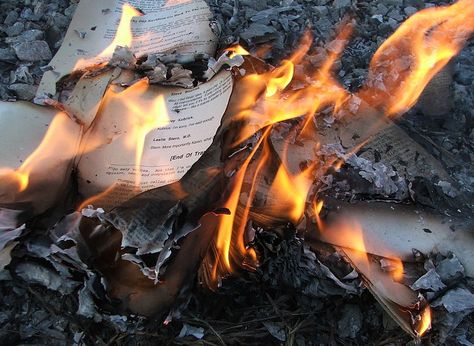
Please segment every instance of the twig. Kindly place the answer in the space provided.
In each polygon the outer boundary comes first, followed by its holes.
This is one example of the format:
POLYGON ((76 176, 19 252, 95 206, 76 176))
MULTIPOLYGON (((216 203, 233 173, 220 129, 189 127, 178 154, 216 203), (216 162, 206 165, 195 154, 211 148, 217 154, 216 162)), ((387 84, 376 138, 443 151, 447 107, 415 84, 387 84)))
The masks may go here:
POLYGON ((220 342, 222 346, 226 346, 226 344, 220 335, 207 321, 199 319, 200 318, 194 317, 194 320, 202 323, 206 325, 213 333, 218 339, 220 342))

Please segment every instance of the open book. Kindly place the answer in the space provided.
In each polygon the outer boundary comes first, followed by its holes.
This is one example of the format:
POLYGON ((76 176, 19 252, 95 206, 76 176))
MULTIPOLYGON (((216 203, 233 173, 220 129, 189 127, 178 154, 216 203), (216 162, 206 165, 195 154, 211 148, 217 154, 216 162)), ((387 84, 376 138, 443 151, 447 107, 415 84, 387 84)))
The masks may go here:
MULTIPOLYGON (((220 123, 232 91, 232 78, 229 72, 223 70, 210 80, 193 88, 152 86, 142 79, 126 89, 119 84, 127 77, 127 71, 108 69, 99 75, 83 75, 68 98, 61 106, 65 112, 46 106, 38 106, 22 102, 0 103, 1 138, 7 139, 0 149, 0 169, 0 206, 26 205, 35 214, 45 211, 60 200, 70 179, 72 171, 76 172, 78 192, 85 199, 101 194, 94 204, 107 210, 141 192, 179 180, 209 146, 220 123)), ((143 14, 131 17, 130 28, 133 35, 129 46, 136 56, 152 53, 204 53, 212 56, 215 52, 216 38, 210 27, 211 11, 203 0, 182 2, 133 0, 128 2, 143 14)), ((38 91, 38 97, 55 97, 57 83, 62 77, 108 61, 115 50, 106 48, 121 41, 116 38, 117 27, 121 25, 123 1, 117 0, 99 1, 81 0, 61 47, 50 63, 51 70, 45 72, 38 91)))

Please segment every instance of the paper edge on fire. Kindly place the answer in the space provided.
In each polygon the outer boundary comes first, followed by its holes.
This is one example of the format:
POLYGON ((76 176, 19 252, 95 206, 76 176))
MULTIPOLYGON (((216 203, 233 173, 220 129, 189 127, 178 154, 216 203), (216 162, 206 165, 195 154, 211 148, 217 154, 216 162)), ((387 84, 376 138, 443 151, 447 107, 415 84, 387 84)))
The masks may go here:
MULTIPOLYGON (((211 55, 215 53, 217 39, 210 26, 212 15, 209 7, 204 0, 194 0, 173 4, 163 0, 153 2, 141 0, 129 0, 129 4, 145 13, 141 16, 133 16, 131 28, 134 37, 130 48, 138 56, 150 53, 158 53, 175 52, 184 53, 197 52, 211 55)), ((73 72, 107 61, 111 58, 113 50, 106 49, 112 42, 123 45, 127 43, 114 41, 115 36, 122 12, 122 1, 116 0, 95 1, 91 0, 81 0, 76 10, 61 47, 49 64, 50 70, 45 72, 41 81, 36 95, 38 99, 55 96, 56 90, 56 83, 63 77, 73 72)))
POLYGON ((417 293, 407 286, 398 282, 394 281, 390 274, 382 270, 379 263, 373 261, 368 254, 365 258, 361 258, 360 252, 349 248, 338 248, 347 258, 356 270, 361 276, 367 287, 372 294, 385 310, 400 326, 403 329, 414 337, 418 337, 415 327, 412 320, 411 315, 421 313, 415 309, 419 300, 417 293))
POLYGON ((109 194, 95 199, 93 205, 107 210, 132 197, 141 192, 177 181, 185 174, 211 144, 228 104, 232 90, 232 77, 230 72, 222 71, 211 80, 192 89, 173 88, 149 86, 144 93, 138 84, 117 92, 112 89, 107 92, 96 120, 83 139, 83 153, 77 162, 79 192, 86 198, 94 196, 107 190, 109 194), (148 121, 137 119, 137 114, 144 114, 155 107, 163 112, 163 100, 165 101, 167 114, 153 114, 158 118, 164 116, 159 124, 146 135, 140 165, 139 184, 136 180, 136 150, 127 145, 133 135, 133 121, 148 121), (126 104, 133 100, 138 113, 132 116, 126 114, 126 104))
MULTIPOLYGON (((458 257, 465 269, 467 276, 474 278, 474 260, 471 249, 474 244, 474 234, 466 228, 453 230, 451 227, 455 219, 450 221, 431 213, 412 207, 394 204, 361 202, 357 204, 343 203, 336 217, 348 218, 359 223, 364 233, 364 243, 367 252, 378 256, 400 258, 405 261, 413 261, 413 248, 425 254, 429 254, 433 251, 438 251, 445 254, 452 252, 458 257)), ((326 233, 321 236, 322 240, 337 246, 348 248, 352 246, 349 240, 338 236, 337 229, 331 233, 326 233)))
POLYGON ((0 135, 3 143, 0 149, 0 168, 7 169, 3 173, 0 182, 0 203, 4 206, 13 206, 26 203, 37 213, 44 211, 56 203, 58 195, 64 192, 64 187, 69 181, 73 160, 77 152, 78 146, 82 132, 82 128, 66 114, 51 107, 44 107, 25 102, 0 102, 0 135), (12 172, 27 164, 28 184, 24 191, 18 191, 16 184, 11 184, 8 172, 12 172), (66 141, 58 136, 50 137, 51 142, 47 146, 43 145, 45 137, 48 136, 49 130, 55 126, 61 126, 61 135, 68 136, 66 141), (57 149, 61 146, 61 151, 57 149))

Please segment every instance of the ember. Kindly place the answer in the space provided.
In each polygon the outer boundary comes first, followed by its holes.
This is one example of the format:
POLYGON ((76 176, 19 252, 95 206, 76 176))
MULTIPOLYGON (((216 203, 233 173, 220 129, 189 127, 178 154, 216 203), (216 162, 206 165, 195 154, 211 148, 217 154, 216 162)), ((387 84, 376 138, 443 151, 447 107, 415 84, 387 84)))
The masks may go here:
MULTIPOLYGON (((129 3, 112 0, 100 5, 90 0, 80 1, 57 53, 41 71, 42 78, 34 93, 35 105, 25 102, 0 103, 4 142, 0 164, 0 276, 3 285, 40 297, 31 284, 45 287, 66 297, 74 296, 73 308, 80 331, 83 319, 110 325, 131 336, 131 325, 142 323, 133 316, 157 317, 165 322, 161 331, 179 340, 205 339, 214 344, 240 344, 249 337, 226 333, 230 330, 258 323, 265 333, 254 331, 248 340, 294 344, 343 342, 376 343, 378 336, 392 333, 384 320, 387 316, 416 341, 469 343, 474 292, 474 261, 471 255, 474 188, 465 184, 474 174, 463 162, 474 157, 472 146, 454 130, 453 136, 466 144, 448 148, 436 144, 436 137, 449 132, 451 100, 437 111, 425 111, 432 92, 449 100, 452 85, 437 89, 436 79, 448 74, 444 83, 453 83, 453 58, 470 47, 474 28, 474 2, 461 0, 450 5, 407 7, 400 13, 397 6, 357 4, 336 0, 326 6, 327 1, 253 4, 226 0, 218 8, 201 0, 172 0, 154 4, 139 0, 129 3), (360 71, 358 44, 382 29, 393 33, 378 46, 363 50, 364 57, 375 52, 358 85, 347 85, 348 69, 360 71), (235 326, 218 327, 199 318, 226 319, 203 292, 217 300, 243 303, 250 319, 231 318, 235 326), (324 21, 336 17, 332 32, 323 34, 324 21), (12 134, 17 128, 30 133, 21 142, 12 134), (254 319, 265 300, 271 312, 254 319), (198 308, 200 317, 186 319, 191 308, 198 308), (411 119, 434 126, 434 130, 424 130, 411 119), (440 114, 448 119, 441 130, 436 127, 440 114), (306 325, 311 325, 311 339, 304 336, 306 325), (365 323, 362 317, 370 312, 374 321, 365 323), (284 317, 296 305, 298 312, 284 317)), ((8 32, 48 13, 40 4, 2 16, 15 58, 24 59, 24 38, 35 33, 8 32)), ((23 62, 11 75, 24 81, 36 82, 23 62)), ((75 332, 66 339, 79 344, 85 334, 75 332)), ((0 62, 11 63, 7 50, 0 49, 0 62)), ((32 61, 46 62, 52 55, 44 54, 32 61)))

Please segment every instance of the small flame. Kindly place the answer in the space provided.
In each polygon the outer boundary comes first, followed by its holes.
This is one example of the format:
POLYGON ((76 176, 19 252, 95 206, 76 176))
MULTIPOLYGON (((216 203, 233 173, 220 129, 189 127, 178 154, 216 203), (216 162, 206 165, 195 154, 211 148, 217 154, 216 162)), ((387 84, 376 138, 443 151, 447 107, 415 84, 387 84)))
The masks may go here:
POLYGON ((318 228, 320 231, 324 230, 324 224, 320 216, 324 204, 323 200, 321 200, 317 202, 313 202, 313 210, 318 228))
POLYGON ((272 77, 269 79, 265 95, 266 97, 270 97, 274 96, 278 92, 284 90, 293 79, 294 69, 294 65, 292 61, 288 60, 284 60, 281 66, 272 71, 272 77))
POLYGON ((275 214, 277 215, 283 212, 284 207, 284 215, 287 215, 288 220, 296 224, 300 220, 304 213, 308 192, 311 186, 312 180, 309 176, 311 168, 306 169, 299 174, 293 175, 289 173, 284 164, 281 164, 277 172, 274 181, 269 192, 269 195, 277 196, 279 204, 275 209, 275 214))
POLYGON ((404 276, 404 267, 403 263, 400 258, 390 258, 392 267, 390 273, 390 274, 394 281, 398 282, 402 281, 402 280, 404 276))
POLYGON ((421 322, 419 326, 417 331, 417 335, 421 337, 422 336, 429 330, 431 329, 431 320, 432 318, 431 313, 431 309, 429 305, 427 305, 423 311, 421 315, 421 322))
POLYGON ((236 45, 230 47, 225 50, 226 51, 230 52, 229 57, 230 58, 232 58, 236 56, 236 55, 240 55, 244 56, 249 55, 251 54, 244 48, 240 45, 236 45))

